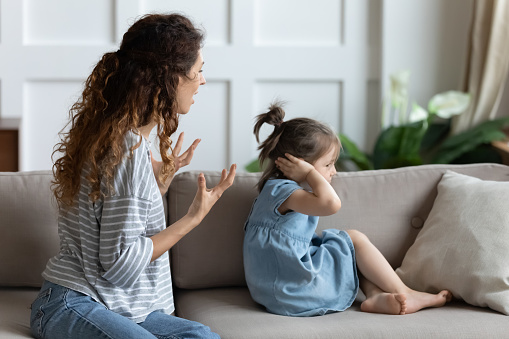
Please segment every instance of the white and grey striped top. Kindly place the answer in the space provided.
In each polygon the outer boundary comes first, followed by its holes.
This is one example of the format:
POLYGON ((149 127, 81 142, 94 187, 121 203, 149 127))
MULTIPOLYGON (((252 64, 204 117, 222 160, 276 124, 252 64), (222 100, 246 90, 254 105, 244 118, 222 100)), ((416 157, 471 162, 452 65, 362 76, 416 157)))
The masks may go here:
MULTIPOLYGON (((164 229, 166 225, 163 203, 152 169, 149 144, 144 138, 132 157, 128 158, 130 148, 139 142, 139 137, 130 131, 125 138, 126 158, 117 168, 113 184, 114 191, 94 203, 88 198, 91 188, 87 184, 85 169, 82 175, 79 196, 75 205, 66 213, 59 216, 60 251, 56 256, 50 259, 43 274, 45 279, 88 295, 104 305, 109 309, 136 322, 142 322, 152 311, 159 310, 169 314, 174 311, 172 288, 168 252, 151 263, 153 244, 150 237, 164 229)), ((106 193, 106 185, 102 182, 101 189, 106 193)))

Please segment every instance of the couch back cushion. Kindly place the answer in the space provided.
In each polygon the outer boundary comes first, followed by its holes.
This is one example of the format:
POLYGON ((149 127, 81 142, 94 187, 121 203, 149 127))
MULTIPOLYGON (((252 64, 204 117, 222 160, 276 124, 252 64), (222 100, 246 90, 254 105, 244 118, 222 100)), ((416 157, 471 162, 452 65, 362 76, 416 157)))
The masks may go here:
MULTIPOLYGON (((365 233, 395 268, 400 265, 407 250, 411 246, 428 215, 437 194, 437 184, 447 169, 486 180, 509 181, 509 167, 495 164, 473 164, 471 165, 430 165, 386 170, 338 173, 332 180, 332 184, 342 201, 342 209, 334 215, 320 218, 317 234, 326 228, 349 229, 357 229, 365 233)), ((172 248, 171 259, 174 287, 189 289, 226 286, 245 286, 242 249, 244 232, 243 227, 257 193, 255 186, 259 178, 259 174, 247 173, 238 173, 232 187, 226 191, 201 224, 187 235, 172 248)), ((168 207, 170 224, 181 218, 186 213, 196 193, 198 172, 185 172, 176 176, 171 185, 168 196, 168 207)), ((215 185, 220 177, 220 172, 205 172, 208 187, 215 185)))
MULTIPOLYGON (((234 183, 222 196, 202 222, 173 247, 171 253, 171 266, 174 286, 184 288, 194 288, 222 286, 245 286, 242 251, 244 232, 243 227, 258 192, 256 187, 259 177, 259 173, 237 173, 234 183)), ((168 209, 170 225, 185 215, 197 191, 197 179, 200 172, 183 172, 174 178, 170 187, 168 197, 168 209)), ((221 172, 204 171, 207 187, 211 188, 219 182, 221 176, 221 172)))
POLYGON ((0 286, 27 286, 40 287, 43 280, 41 274, 44 269, 49 258, 55 255, 59 248, 59 240, 57 226, 57 207, 50 188, 50 184, 53 177, 50 171, 0 173, 0 286))

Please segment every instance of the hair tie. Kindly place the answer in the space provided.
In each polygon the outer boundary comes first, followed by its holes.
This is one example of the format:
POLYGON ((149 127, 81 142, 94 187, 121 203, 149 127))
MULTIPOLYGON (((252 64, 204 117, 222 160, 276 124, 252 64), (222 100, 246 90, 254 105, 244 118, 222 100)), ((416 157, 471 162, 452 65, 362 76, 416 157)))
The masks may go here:
POLYGON ((285 121, 282 120, 274 125, 276 126, 274 127, 280 127, 283 123, 285 121))

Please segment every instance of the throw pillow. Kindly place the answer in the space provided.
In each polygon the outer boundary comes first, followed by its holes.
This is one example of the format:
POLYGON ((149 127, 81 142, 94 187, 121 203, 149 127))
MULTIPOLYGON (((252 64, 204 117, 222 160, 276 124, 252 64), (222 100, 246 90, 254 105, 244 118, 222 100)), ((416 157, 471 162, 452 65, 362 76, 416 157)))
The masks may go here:
POLYGON ((488 307, 509 316, 509 182, 485 181, 447 170, 438 185, 438 193, 431 211, 415 241, 406 254, 401 266, 396 271, 405 284, 416 290, 436 293, 443 289, 449 289, 455 298, 459 298, 472 305, 488 307))

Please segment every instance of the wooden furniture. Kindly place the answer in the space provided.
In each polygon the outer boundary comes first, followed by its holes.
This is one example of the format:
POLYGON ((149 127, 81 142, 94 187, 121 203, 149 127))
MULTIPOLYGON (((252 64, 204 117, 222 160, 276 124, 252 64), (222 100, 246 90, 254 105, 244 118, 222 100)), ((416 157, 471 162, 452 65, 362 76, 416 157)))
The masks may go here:
POLYGON ((491 144, 498 152, 501 155, 503 164, 508 165, 509 165, 509 139, 505 139, 507 140, 497 141, 493 141, 491 144))
POLYGON ((21 120, 19 119, 0 119, 0 172, 17 172, 19 169, 19 131, 21 120))
POLYGON ((503 164, 508 165, 509 165, 509 128, 507 128, 502 131, 507 135, 506 139, 498 141, 495 141, 491 142, 491 146, 499 153, 502 159, 503 164))

